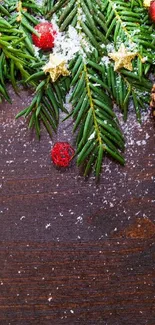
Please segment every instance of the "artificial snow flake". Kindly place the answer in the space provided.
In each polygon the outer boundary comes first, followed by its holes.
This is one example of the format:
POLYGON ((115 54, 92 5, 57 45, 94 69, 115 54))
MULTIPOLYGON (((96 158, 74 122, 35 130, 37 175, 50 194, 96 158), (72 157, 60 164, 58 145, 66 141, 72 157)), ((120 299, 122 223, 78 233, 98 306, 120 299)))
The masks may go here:
POLYGON ((58 32, 55 41, 55 45, 53 50, 53 54, 57 55, 61 55, 62 58, 67 62, 71 60, 75 55, 77 53, 80 51, 81 46, 79 37, 75 28, 71 26, 69 26, 68 32, 58 32))
POLYGON ((39 47, 38 47, 33 44, 34 54, 36 58, 40 58, 39 53, 40 50, 39 47))
POLYGON ((89 141, 95 138, 96 132, 95 131, 89 136, 88 141, 89 141))
POLYGON ((107 66, 110 62, 110 60, 108 56, 103 56, 101 60, 101 65, 102 63, 105 64, 107 66))
POLYGON ((38 0, 36 1, 39 6, 41 6, 43 1, 44 0, 38 0))
MULTIPOLYGON (((61 55, 62 58, 67 62, 68 62, 74 58, 77 53, 81 53, 84 58, 85 56, 85 54, 82 48, 82 44, 87 50, 87 52, 90 52, 92 50, 88 44, 86 40, 83 39, 82 33, 78 34, 77 30, 74 27, 70 26, 67 32, 59 32, 57 29, 57 34, 55 40, 55 42, 53 50, 53 54, 57 55, 61 55)), ((56 26, 56 22, 54 26, 55 28, 56 26)), ((53 25, 53 20, 52 23, 53 25)))

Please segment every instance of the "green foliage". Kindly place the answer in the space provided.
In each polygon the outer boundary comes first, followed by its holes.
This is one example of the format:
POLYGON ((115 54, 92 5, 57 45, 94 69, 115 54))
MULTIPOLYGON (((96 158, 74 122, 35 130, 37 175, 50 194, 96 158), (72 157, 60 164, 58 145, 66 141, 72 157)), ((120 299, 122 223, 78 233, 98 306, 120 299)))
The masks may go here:
POLYGON ((17 12, 18 0, 5 0, 0 6, 0 87, 0 99, 10 100, 6 87, 6 82, 11 82, 16 92, 20 83, 34 88, 34 96, 31 104, 16 116, 27 116, 29 128, 35 127, 38 138, 40 137, 41 122, 51 136, 52 130, 56 131, 59 120, 59 110, 66 111, 63 104, 67 93, 72 89, 70 100, 73 108, 71 113, 66 116, 72 117, 74 122, 73 132, 76 134, 77 164, 84 168, 84 175, 88 175, 93 168, 97 177, 100 175, 103 159, 107 154, 120 163, 125 164, 121 153, 124 149, 124 139, 119 126, 119 122, 113 110, 114 103, 120 108, 125 120, 127 119, 129 103, 133 102, 137 119, 141 121, 141 110, 146 109, 149 103, 150 91, 152 87, 152 83, 149 79, 150 74, 154 74, 155 54, 155 28, 149 19, 148 13, 141 0, 126 1, 122 0, 60 0, 56 2, 51 0, 45 0, 41 9, 34 0, 28 0, 22 1, 22 5, 17 12), (44 53, 40 50, 39 57, 35 55, 34 48, 32 44, 31 35, 34 31, 34 27, 39 21, 40 17, 44 16, 51 21, 52 16, 57 15, 59 30, 66 33, 70 25, 75 28, 81 41, 81 50, 69 64, 71 77, 61 77, 53 84, 48 75, 44 74, 42 67, 47 60, 49 53, 44 53), (137 55, 132 61, 133 71, 122 68, 116 71, 114 69, 114 62, 109 58, 108 53, 119 50, 121 43, 130 51, 136 51, 137 55))
POLYGON ((76 28, 81 38, 81 45, 85 53, 83 57, 79 54, 71 65, 73 93, 70 99, 73 105, 72 116, 75 122, 73 132, 78 130, 77 141, 77 162, 79 166, 84 164, 85 176, 90 170, 93 167, 97 176, 99 176, 103 158, 106 153, 124 165, 124 160, 119 151, 124 149, 124 140, 120 131, 117 119, 113 111, 113 103, 116 103, 121 110, 126 121, 127 117, 129 104, 132 100, 138 121, 141 121, 141 109, 145 109, 145 104, 149 103, 150 92, 152 85, 148 78, 149 73, 153 71, 154 67, 155 47, 154 28, 149 20, 147 12, 143 6, 142 1, 132 1, 126 2, 122 0, 117 1, 111 0, 102 1, 78 0, 66 1, 58 1, 47 15, 50 18, 55 12, 59 17, 58 24, 61 31, 67 30, 70 25, 76 28), (108 56, 111 46, 116 52, 122 43, 128 48, 135 48, 138 55, 133 61, 133 72, 124 69, 114 72, 114 62, 109 60, 108 56), (89 43, 85 52, 85 42, 89 43), (90 54, 88 48, 92 49, 90 54))
POLYGON ((30 128, 35 127, 37 136, 40 139, 41 125, 42 123, 51 137, 53 129, 56 132, 59 119, 59 110, 65 111, 67 113, 63 105, 67 90, 66 82, 63 79, 53 84, 50 82, 50 78, 43 72, 42 67, 48 59, 48 53, 46 54, 40 53, 40 56, 35 56, 34 48, 32 43, 31 34, 36 32, 33 27, 40 22, 38 18, 42 11, 38 6, 34 0, 23 1, 19 11, 17 9, 19 5, 18 1, 13 0, 11 1, 5 1, 0 7, 1 18, 0 19, 0 34, 1 32, 0 41, 0 102, 4 98, 10 102, 11 100, 7 91, 6 85, 9 81, 14 88, 15 92, 19 92, 19 85, 29 86, 34 88, 34 97, 31 104, 19 113, 16 117, 17 118, 21 116, 28 118, 28 127, 30 128))
POLYGON ((78 165, 84 165, 84 174, 87 175, 90 171, 93 166, 97 177, 100 175, 103 157, 106 154, 110 155, 122 164, 124 164, 124 160, 119 151, 119 150, 124 149, 124 140, 120 130, 116 116, 112 109, 113 107, 112 99, 107 94, 104 85, 96 71, 91 67, 91 61, 85 62, 82 56, 77 56, 72 69, 72 81, 71 85, 74 89, 70 99, 73 104, 72 116, 75 121, 73 131, 78 130, 77 141, 76 140, 78 158, 77 161, 78 165))

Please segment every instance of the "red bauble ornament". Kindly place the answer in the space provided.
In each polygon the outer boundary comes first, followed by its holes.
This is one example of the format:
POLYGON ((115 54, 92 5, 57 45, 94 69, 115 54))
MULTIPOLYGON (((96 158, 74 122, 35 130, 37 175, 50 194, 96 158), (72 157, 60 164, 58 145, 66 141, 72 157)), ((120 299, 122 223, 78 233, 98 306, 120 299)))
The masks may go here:
POLYGON ((149 15, 153 23, 154 22, 155 24, 155 0, 152 0, 150 4, 149 11, 149 15))
POLYGON ((53 147, 51 151, 51 157, 54 164, 59 167, 68 167, 73 157, 75 152, 74 150, 68 142, 57 142, 53 147))
POLYGON ((32 34, 32 40, 34 44, 34 45, 44 50, 49 50, 53 48, 54 46, 55 37, 57 33, 54 29, 52 23, 47 22, 43 22, 37 25, 36 25, 34 29, 40 34, 40 37, 34 34, 32 34))

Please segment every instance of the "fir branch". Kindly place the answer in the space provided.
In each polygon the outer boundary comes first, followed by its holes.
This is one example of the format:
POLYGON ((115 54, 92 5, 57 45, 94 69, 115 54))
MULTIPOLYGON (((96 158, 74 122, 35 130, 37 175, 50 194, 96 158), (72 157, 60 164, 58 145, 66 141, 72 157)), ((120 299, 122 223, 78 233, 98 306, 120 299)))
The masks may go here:
POLYGON ((17 93, 19 82, 34 89, 34 94, 31 104, 19 113, 16 117, 24 116, 28 121, 28 128, 36 128, 36 135, 40 138, 42 123, 51 137, 53 131, 56 132, 59 121, 60 110, 72 117, 74 121, 73 130, 76 134, 77 156, 77 164, 84 167, 84 174, 87 175, 93 169, 98 178, 101 170, 103 158, 107 155, 124 165, 124 159, 121 153, 124 149, 124 139, 119 126, 119 122, 113 110, 113 104, 116 103, 120 108, 126 121, 130 101, 132 100, 138 121, 140 121, 141 109, 145 109, 145 104, 149 104, 149 96, 152 84, 148 77, 150 72, 154 72, 155 40, 154 28, 150 20, 141 0, 126 1, 122 0, 57 0, 45 0, 42 7, 38 6, 35 0, 4 0, 0 6, 0 102, 4 98, 11 102, 6 85, 9 80, 17 93), (31 36, 32 32, 37 34, 34 28, 39 22, 39 18, 46 14, 46 19, 51 19, 56 13, 60 32, 67 32, 70 26, 74 26, 79 38, 81 47, 78 54, 69 64, 72 77, 62 77, 52 84, 49 76, 44 73, 42 69, 46 62, 48 54, 40 52, 36 58, 31 36), (111 45, 116 52, 123 43, 128 50, 136 49, 137 55, 132 61, 133 72, 122 68, 114 72, 114 64, 108 56, 111 45), (64 106, 64 102, 67 94, 72 88, 72 94, 70 100, 73 106, 72 112, 68 114, 64 106))
POLYGON ((140 122, 140 110, 144 107, 139 99, 139 95, 143 97, 144 87, 148 98, 152 85, 153 84, 146 79, 146 73, 148 77, 149 70, 151 71, 154 61, 155 50, 154 37, 152 30, 152 25, 148 17, 148 13, 146 18, 146 12, 141 0, 140 7, 137 1, 131 2, 125 2, 122 0, 118 1, 108 0, 103 2, 97 1, 98 5, 97 11, 99 15, 101 11, 104 16, 104 26, 106 26, 106 36, 107 40, 113 42, 115 50, 118 50, 121 44, 126 44, 127 48, 133 47, 137 52, 138 58, 133 60, 133 67, 134 71, 130 75, 130 79, 126 74, 127 70, 120 69, 118 72, 114 72, 112 67, 113 63, 106 64, 104 68, 105 72, 102 79, 105 84, 108 83, 110 91, 116 103, 123 111, 125 121, 127 118, 127 113, 130 100, 132 100, 135 108, 137 118, 140 122), (149 42, 143 40, 143 38, 149 39, 149 42), (139 82, 137 79, 138 76, 139 82))
MULTIPOLYGON (((106 111, 101 111, 101 107, 94 104, 94 100, 99 100, 100 105, 104 103, 104 109, 108 107, 110 101, 114 100, 123 112, 125 121, 127 118, 128 107, 131 99, 135 108, 137 118, 140 122, 140 111, 143 104, 139 98, 139 93, 144 91, 144 87, 149 92, 151 88, 151 83, 145 78, 145 74, 150 68, 147 63, 146 67, 142 61, 145 50, 142 46, 141 42, 138 42, 138 59, 135 59, 133 64, 134 68, 134 72, 130 75, 126 75, 126 70, 114 71, 113 63, 105 64, 102 60, 102 55, 109 55, 106 46, 113 41, 116 51, 121 43, 130 44, 134 44, 133 31, 137 30, 136 36, 139 35, 138 29, 141 23, 142 18, 139 18, 140 9, 144 14, 144 8, 140 8, 139 12, 137 12, 137 6, 123 1, 118 1, 108 0, 103 2, 97 1, 98 5, 93 1, 72 0, 65 3, 61 14, 61 8, 62 2, 58 1, 51 11, 51 15, 55 11, 59 16, 58 23, 61 31, 67 30, 70 24, 74 26, 78 32, 81 39, 81 48, 84 48, 84 43, 87 42, 87 51, 85 51, 85 60, 78 57, 72 72, 73 79, 71 84, 74 88, 71 100, 74 107, 72 114, 75 121, 74 131, 78 130, 77 142, 78 164, 86 163, 86 174, 89 170, 91 165, 94 164, 97 174, 101 167, 101 159, 97 159, 100 151, 100 157, 105 155, 101 151, 101 143, 103 152, 107 152, 111 155, 119 160, 120 153, 117 150, 117 144, 122 150, 123 146, 118 140, 114 130, 107 130, 111 142, 105 145, 104 142, 108 141, 102 133, 105 128, 103 120, 108 121, 116 131, 118 126, 115 122, 115 118, 109 118, 106 111), (93 54, 91 60, 88 60, 88 49, 91 45, 91 51, 97 54, 97 63, 96 56, 93 54), (89 160, 89 155, 91 156, 94 151, 95 158, 89 160), (94 134, 94 141, 87 141, 94 134), (107 97, 109 98, 109 102, 105 104, 107 97), (138 68, 138 81, 137 78, 137 66, 138 68), (93 86, 94 81, 98 86, 93 86), (105 47, 101 46, 103 43, 105 47)), ((150 47, 153 47, 152 40, 152 36, 149 30, 151 39, 151 43, 150 47)), ((119 161, 123 163, 122 157, 119 161)))
POLYGON ((105 7, 105 2, 97 1, 99 8, 105 16, 105 25, 107 26, 107 30, 106 37, 111 38, 112 42, 114 40, 115 47, 117 50, 121 43, 126 43, 127 45, 131 45, 135 44, 138 51, 138 55, 140 62, 146 63, 147 59, 147 53, 151 52, 152 63, 155 53, 155 45, 154 40, 153 25, 149 19, 148 15, 143 5, 143 1, 140 1, 140 7, 139 5, 139 1, 135 0, 134 2, 130 1, 125 3, 123 0, 118 1, 112 0, 107 0, 105 7))
MULTIPOLYGON (((98 75, 99 85, 94 86, 91 80, 95 74, 91 72, 89 65, 85 56, 88 56, 85 50, 82 55, 78 55, 76 61, 74 59, 74 64, 72 69, 72 81, 71 85, 74 89, 70 100, 74 106, 72 115, 75 122, 73 130, 74 132, 78 129, 77 142, 77 153, 78 157, 77 161, 78 165, 85 165, 85 175, 90 172, 90 170, 93 166, 97 177, 99 176, 101 169, 103 157, 107 154, 110 155, 124 165, 124 160, 117 148, 123 149, 124 145, 124 141, 116 120, 115 115, 112 110, 112 102, 110 98, 103 89, 102 82, 98 75), (92 154, 94 158, 92 162, 92 154)), ((100 52, 100 46, 97 42, 94 34, 97 29, 92 17, 90 22, 90 12, 86 9, 82 0, 76 2, 77 9, 76 7, 77 22, 76 29, 81 40, 81 48, 83 48, 86 40, 88 48, 91 46, 95 46, 94 54, 98 49, 100 52), (85 22, 83 22, 82 14, 85 16, 85 22), (88 27, 90 28, 88 32, 88 27)), ((68 14, 75 2, 74 0, 65 8, 59 20, 60 30, 63 30, 68 27, 68 14)), ((94 62, 96 57, 92 54, 94 62)))

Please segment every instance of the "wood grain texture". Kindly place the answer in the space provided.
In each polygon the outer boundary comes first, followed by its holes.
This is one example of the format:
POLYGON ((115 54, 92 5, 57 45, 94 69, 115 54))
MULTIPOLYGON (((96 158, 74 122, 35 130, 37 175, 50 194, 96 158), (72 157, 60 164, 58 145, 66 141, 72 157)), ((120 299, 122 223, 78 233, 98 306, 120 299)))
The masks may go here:
POLYGON ((134 115, 130 115, 127 127, 123 126, 127 140, 126 155, 126 166, 122 167, 106 159, 103 165, 103 172, 99 184, 96 184, 93 174, 87 181, 83 178, 74 161, 68 169, 58 170, 51 164, 50 153, 51 147, 55 141, 70 141, 74 146, 74 139, 71 132, 72 128, 71 120, 61 124, 57 134, 50 140, 43 129, 41 141, 37 141, 33 132, 28 132, 26 122, 22 119, 15 122, 14 115, 30 101, 32 95, 25 91, 21 91, 21 96, 13 95, 13 105, 6 103, 1 104, 0 129, 1 140, 0 147, 1 154, 0 165, 1 175, 0 218, 0 324, 31 325, 31 324, 52 325, 66 324, 95 325, 101 324, 106 325, 155 325, 155 319, 155 211, 155 131, 153 121, 148 117, 141 127, 135 123, 134 115))
POLYGON ((150 324, 154 325, 155 310, 154 285, 155 275, 154 262, 155 254, 153 241, 121 240, 117 241, 111 239, 101 243, 83 243, 79 244, 73 243, 49 244, 17 243, 9 243, 6 249, 6 244, 1 244, 1 279, 0 320, 2 324, 95 324, 150 324))

